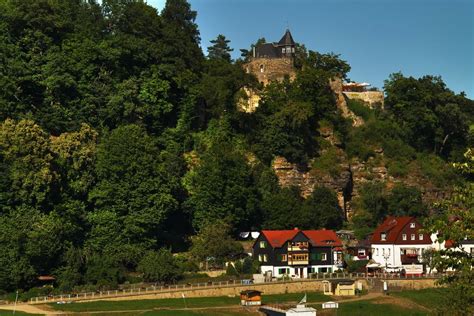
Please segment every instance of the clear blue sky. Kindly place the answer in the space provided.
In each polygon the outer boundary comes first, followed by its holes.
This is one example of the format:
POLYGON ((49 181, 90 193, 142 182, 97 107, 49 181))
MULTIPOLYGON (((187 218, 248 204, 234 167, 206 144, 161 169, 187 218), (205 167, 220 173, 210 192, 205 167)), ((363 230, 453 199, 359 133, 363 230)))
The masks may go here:
MULTIPOLYGON (((284 33, 288 24, 296 42, 305 44, 308 49, 320 52, 336 52, 353 67, 349 75, 352 81, 368 82, 377 87, 382 87, 384 81, 391 73, 401 71, 404 75, 417 77, 428 74, 441 76, 449 88, 456 92, 465 91, 470 99, 474 99, 474 0, 304 0, 190 0, 193 9, 198 12, 197 22, 201 33, 201 44, 205 52, 210 40, 223 33, 231 41, 230 46, 234 48, 233 57, 240 57, 240 48, 247 48, 260 37, 265 37, 267 41, 278 41, 284 33)), ((149 4, 161 9, 165 0, 148 0, 149 4)))

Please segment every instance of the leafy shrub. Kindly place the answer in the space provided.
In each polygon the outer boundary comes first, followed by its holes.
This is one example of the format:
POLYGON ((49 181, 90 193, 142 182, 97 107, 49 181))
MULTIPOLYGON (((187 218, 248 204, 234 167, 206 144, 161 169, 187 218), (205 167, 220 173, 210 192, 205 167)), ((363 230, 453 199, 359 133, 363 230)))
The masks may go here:
POLYGON ((370 119, 373 114, 373 110, 368 107, 363 101, 352 99, 346 98, 346 102, 348 107, 352 112, 358 116, 363 118, 366 121, 370 119))
POLYGON ((346 262, 347 264, 347 270, 349 273, 360 272, 365 272, 365 266, 367 265, 368 261, 369 260, 360 260, 356 261, 354 260, 350 260, 346 262))
POLYGON ((171 282, 176 280, 182 277, 182 271, 179 265, 177 260, 173 257, 172 253, 167 249, 163 248, 158 251, 149 251, 143 258, 140 262, 138 266, 138 271, 143 273, 143 277, 145 281, 152 282, 171 282))
POLYGON ((409 166, 407 161, 403 160, 390 160, 388 163, 388 171, 390 175, 397 177, 402 177, 407 175, 409 171, 409 166))
POLYGON ((342 153, 339 153, 335 147, 330 147, 325 151, 318 157, 314 159, 312 165, 313 169, 317 169, 328 173, 334 177, 338 175, 341 171, 340 163, 342 162, 342 156, 341 158, 342 153))

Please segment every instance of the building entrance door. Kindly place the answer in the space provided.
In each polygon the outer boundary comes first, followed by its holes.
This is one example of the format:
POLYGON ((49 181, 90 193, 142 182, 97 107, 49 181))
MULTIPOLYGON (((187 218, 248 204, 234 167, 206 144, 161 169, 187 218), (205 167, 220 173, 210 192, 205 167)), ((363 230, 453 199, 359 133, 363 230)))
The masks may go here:
POLYGON ((300 278, 304 278, 304 268, 300 268, 299 270, 299 274, 300 278))

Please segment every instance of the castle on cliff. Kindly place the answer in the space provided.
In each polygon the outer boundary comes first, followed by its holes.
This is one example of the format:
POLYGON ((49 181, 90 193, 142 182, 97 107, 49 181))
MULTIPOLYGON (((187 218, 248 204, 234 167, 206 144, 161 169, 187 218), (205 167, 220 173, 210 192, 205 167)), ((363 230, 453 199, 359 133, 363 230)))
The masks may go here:
MULTIPOLYGON (((278 42, 266 43, 262 43, 254 47, 249 61, 243 65, 246 72, 254 75, 263 87, 273 81, 283 81, 286 76, 289 80, 293 80, 296 76, 296 70, 294 66, 294 59, 296 52, 296 44, 290 31, 287 29, 285 33, 278 42)), ((369 84, 361 84, 353 83, 343 84, 340 79, 335 79, 338 81, 330 85, 333 90, 337 99, 339 99, 338 104, 342 111, 344 116, 351 116, 350 111, 346 107, 344 99, 346 98, 359 100, 371 107, 383 107, 383 92, 379 91, 367 91, 365 87, 369 84), (341 87, 334 89, 335 84, 341 87)), ((258 90, 247 88, 243 88, 247 98, 241 100, 239 103, 240 110, 250 113, 254 112, 258 106, 260 99, 260 95, 258 90)))

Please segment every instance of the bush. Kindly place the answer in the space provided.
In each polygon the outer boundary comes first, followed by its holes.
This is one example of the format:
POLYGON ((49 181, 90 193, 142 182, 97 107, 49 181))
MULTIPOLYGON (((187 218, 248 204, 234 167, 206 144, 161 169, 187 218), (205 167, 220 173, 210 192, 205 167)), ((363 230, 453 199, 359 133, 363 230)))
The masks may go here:
POLYGON ((350 273, 361 272, 365 272, 365 266, 367 265, 368 261, 369 260, 360 260, 356 261, 354 260, 350 260, 346 262, 347 264, 347 271, 350 273))
POLYGON ((177 280, 182 277, 183 272, 180 267, 177 260, 173 257, 172 253, 167 249, 163 248, 157 251, 150 251, 143 257, 138 266, 138 271, 143 273, 143 277, 145 281, 150 282, 172 282, 177 280))
POLYGON ((352 112, 358 116, 363 118, 366 121, 373 117, 373 110, 369 108, 370 107, 363 102, 363 101, 352 99, 346 98, 346 102, 348 107, 352 112))
POLYGON ((229 276, 239 276, 240 273, 238 272, 236 268, 233 264, 229 263, 227 266, 226 271, 226 275, 229 276))

